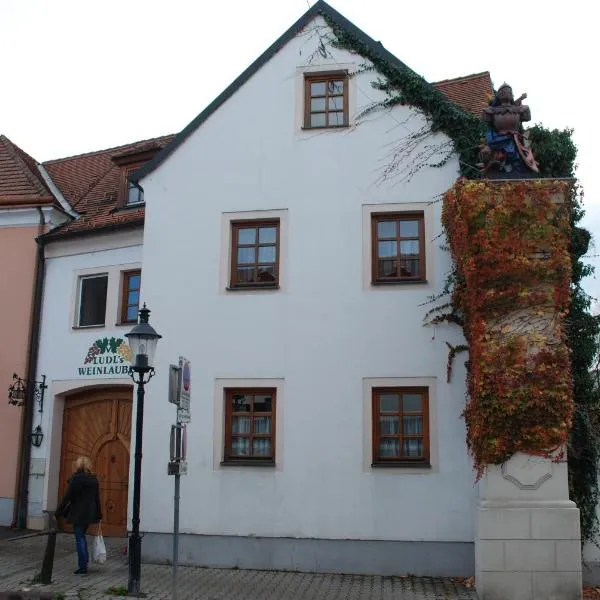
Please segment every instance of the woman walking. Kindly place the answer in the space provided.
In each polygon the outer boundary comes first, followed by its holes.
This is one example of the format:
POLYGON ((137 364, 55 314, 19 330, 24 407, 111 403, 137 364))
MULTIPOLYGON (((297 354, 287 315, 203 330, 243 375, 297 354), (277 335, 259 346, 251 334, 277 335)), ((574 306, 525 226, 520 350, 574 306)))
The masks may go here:
POLYGON ((78 560, 78 568, 74 574, 87 574, 89 557, 86 536, 87 530, 90 524, 98 523, 102 518, 98 479, 92 472, 92 463, 88 457, 79 456, 74 463, 75 472, 69 480, 66 492, 55 513, 56 517, 64 516, 68 522, 72 524, 74 530, 78 560))

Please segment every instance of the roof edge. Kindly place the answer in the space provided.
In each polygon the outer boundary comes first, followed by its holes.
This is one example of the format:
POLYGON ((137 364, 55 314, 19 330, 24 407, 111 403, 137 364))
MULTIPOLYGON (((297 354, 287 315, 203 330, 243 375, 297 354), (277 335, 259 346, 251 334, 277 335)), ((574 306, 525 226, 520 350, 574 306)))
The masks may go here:
POLYGON ((474 73, 467 75, 442 80, 438 81, 430 82, 433 86, 449 83, 454 83, 480 77, 487 76, 491 82, 491 73, 488 71, 484 71, 482 72, 474 73))
MULTIPOLYGON (((451 107, 452 111, 457 110, 464 115, 473 116, 467 109, 454 103, 432 84, 426 81, 424 77, 410 68, 385 48, 381 42, 376 41, 338 12, 323 0, 319 0, 311 7, 219 95, 159 152, 149 161, 129 176, 129 180, 136 184, 156 169, 207 119, 303 28, 314 18, 319 15, 352 37, 369 52, 371 61, 374 57, 394 69, 398 69, 421 80, 424 85, 431 89, 433 96, 439 95, 439 101, 444 106, 451 107)), ((417 104, 415 104, 427 112, 427 108, 417 104)))
POLYGON ((122 223, 113 223, 99 228, 89 229, 82 229, 61 233, 62 228, 73 221, 68 221, 46 233, 35 238, 43 243, 59 241, 98 234, 109 233, 120 230, 133 229, 144 226, 144 217, 138 219, 122 223))
POLYGON ((58 201, 48 187, 45 181, 40 179, 39 162, 13 142, 6 136, 2 134, 0 137, 0 141, 4 146, 8 154, 21 171, 38 197, 39 204, 45 204, 49 201, 53 203, 58 201), (38 171, 33 172, 32 167, 38 171), (28 164, 30 160, 32 165, 28 164))
POLYGON ((332 10, 323 0, 319 0, 305 13, 252 63, 220 94, 163 148, 149 161, 128 177, 134 184, 153 171, 173 153, 192 133, 245 83, 284 46, 311 20, 326 8, 332 10))
POLYGON ((41 163, 43 166, 56 164, 61 162, 79 158, 88 157, 99 154, 103 154, 107 152, 116 151, 129 146, 151 142, 173 135, 174 134, 166 134, 157 136, 123 144, 102 149, 90 151, 53 159, 48 160, 41 163))

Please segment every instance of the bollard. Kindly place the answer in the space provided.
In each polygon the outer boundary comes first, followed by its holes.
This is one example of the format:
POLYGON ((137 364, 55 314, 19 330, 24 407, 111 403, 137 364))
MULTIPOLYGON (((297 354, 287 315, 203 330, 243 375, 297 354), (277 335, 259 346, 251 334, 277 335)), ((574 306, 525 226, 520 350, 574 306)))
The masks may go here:
POLYGON ((51 583, 55 551, 56 543, 57 526, 53 511, 44 511, 48 513, 49 519, 48 535, 46 547, 44 555, 40 577, 42 584, 46 585, 51 583))

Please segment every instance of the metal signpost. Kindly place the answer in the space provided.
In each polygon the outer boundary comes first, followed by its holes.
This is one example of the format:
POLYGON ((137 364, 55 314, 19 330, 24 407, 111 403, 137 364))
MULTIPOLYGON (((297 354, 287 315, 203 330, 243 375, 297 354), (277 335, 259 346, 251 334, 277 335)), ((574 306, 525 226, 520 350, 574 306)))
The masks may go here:
POLYGON ((173 550, 173 571, 172 594, 173 600, 177 600, 177 576, 178 554, 179 518, 180 490, 180 475, 187 475, 187 456, 186 452, 187 440, 187 425, 190 421, 191 368, 191 362, 183 357, 179 357, 179 365, 170 365, 169 376, 169 402, 177 406, 177 423, 171 426, 170 447, 170 460, 168 466, 168 474, 174 476, 175 480, 174 503, 173 550))

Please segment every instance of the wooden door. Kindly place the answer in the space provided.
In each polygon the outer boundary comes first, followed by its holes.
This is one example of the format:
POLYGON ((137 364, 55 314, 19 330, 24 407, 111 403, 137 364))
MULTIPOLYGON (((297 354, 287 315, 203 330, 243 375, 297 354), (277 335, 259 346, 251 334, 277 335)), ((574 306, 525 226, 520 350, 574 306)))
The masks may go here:
POLYGON ((66 398, 64 413, 60 479, 59 490, 61 497, 65 492, 68 480, 73 472, 73 462, 79 456, 89 456, 99 481, 103 518, 102 527, 104 536, 122 536, 126 533, 132 404, 132 388, 123 387, 89 390, 66 398))

